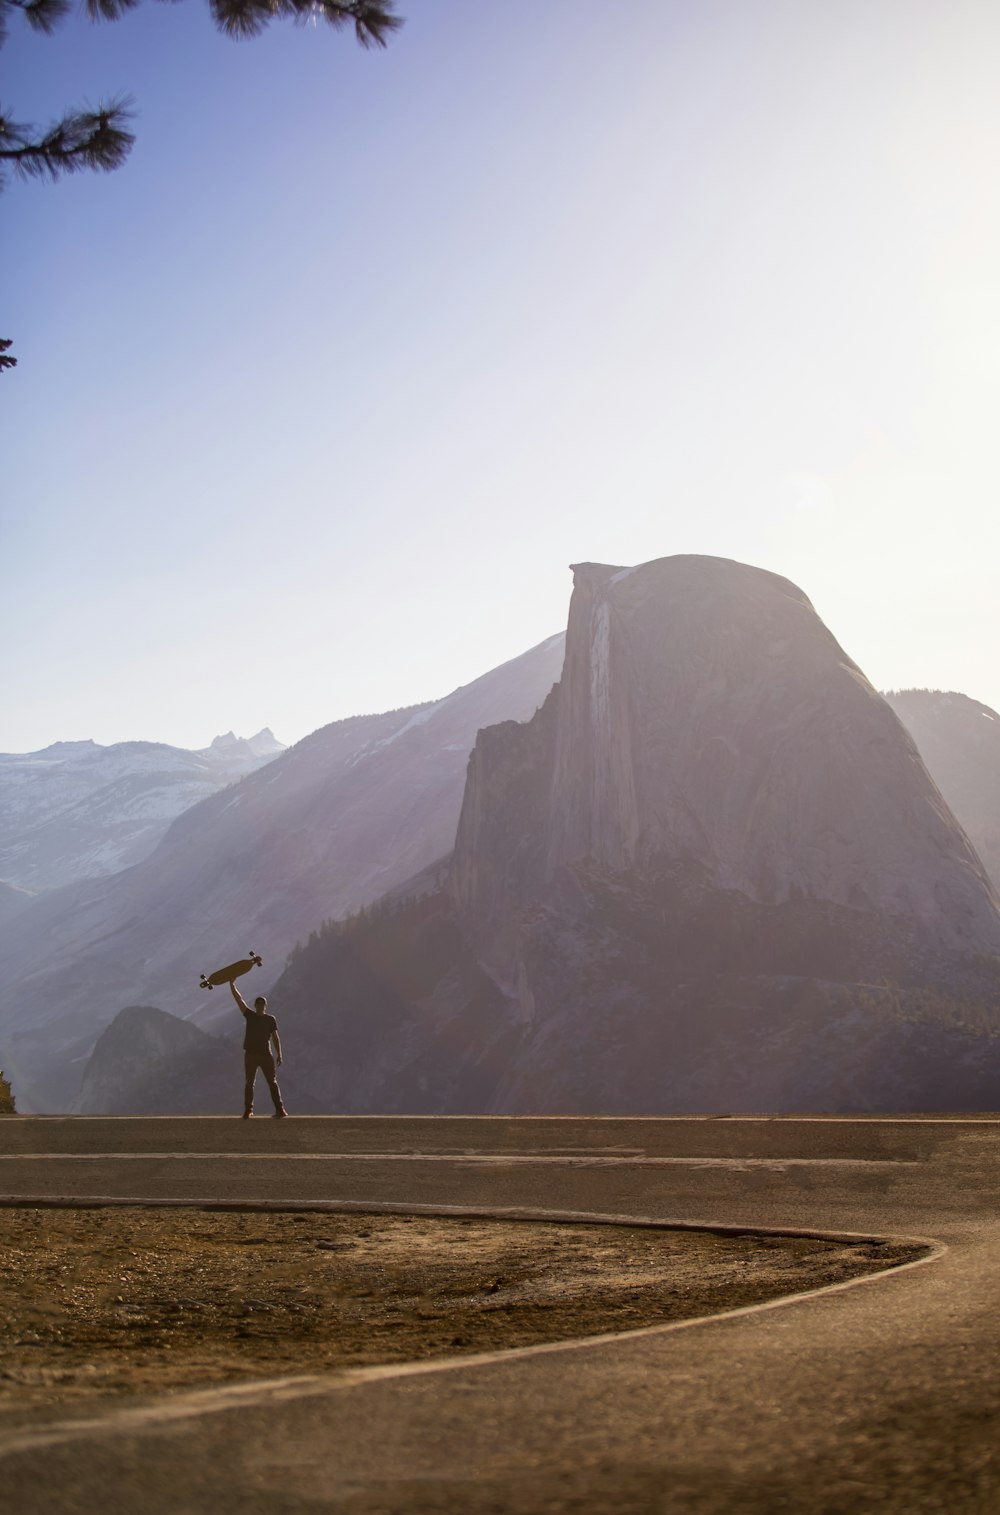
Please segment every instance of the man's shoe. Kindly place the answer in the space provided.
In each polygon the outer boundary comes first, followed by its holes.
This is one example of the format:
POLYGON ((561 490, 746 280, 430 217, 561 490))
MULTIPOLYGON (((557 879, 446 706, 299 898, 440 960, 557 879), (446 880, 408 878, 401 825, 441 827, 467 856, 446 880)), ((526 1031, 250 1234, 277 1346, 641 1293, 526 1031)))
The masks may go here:
POLYGON ((282 1118, 287 1117, 288 1113, 286 1109, 282 1106, 274 1112, 274 1118, 282 1118))
POLYGON ((247 1120, 253 1117, 253 1111, 248 1111, 243 1113, 242 1119, 247 1120))

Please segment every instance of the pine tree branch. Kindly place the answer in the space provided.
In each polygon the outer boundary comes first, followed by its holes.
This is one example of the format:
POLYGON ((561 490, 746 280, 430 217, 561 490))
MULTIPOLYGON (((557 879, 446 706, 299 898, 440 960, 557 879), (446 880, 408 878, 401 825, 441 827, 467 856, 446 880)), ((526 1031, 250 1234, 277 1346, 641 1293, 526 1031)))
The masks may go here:
POLYGON ((105 20, 112 21, 119 20, 125 14, 138 5, 139 0, 85 0, 85 7, 86 13, 91 20, 105 20))
POLYGON ((3 0, 2 10, 8 8, 20 10, 31 29, 47 34, 51 34, 58 22, 65 18, 71 10, 71 0, 3 0))
MULTIPOLYGON (((9 164, 20 177, 55 177, 85 169, 112 171, 124 162, 135 140, 127 125, 133 116, 128 100, 121 99, 95 109, 72 110, 41 136, 37 127, 13 121, 0 110, 0 190, 5 184, 4 166, 9 164)), ((233 37, 254 37, 275 19, 290 19, 303 23, 319 16, 336 29, 352 26, 360 46, 385 48, 392 34, 405 24, 395 12, 395 0, 208 0, 217 28, 233 37)), ((0 46, 4 40, 9 13, 18 9, 33 29, 48 34, 69 11, 73 0, 0 0, 0 46)), ((116 20, 139 4, 141 0, 83 0, 90 19, 116 20)))
POLYGON ((39 138, 37 128, 12 121, 0 110, 0 177, 5 163, 10 165, 21 178, 57 178, 62 175, 88 169, 110 172, 121 166, 135 141, 134 134, 127 129, 133 115, 130 102, 126 97, 99 106, 96 110, 86 109, 70 112, 39 138))
MULTIPOLYGON (((354 4, 339 4, 334 0, 317 0, 315 8, 332 27, 336 28, 353 23, 356 40, 364 48, 378 47, 386 48, 391 35, 402 28, 404 19, 394 13, 394 0, 360 0, 354 4)), ((314 7, 294 5, 290 8, 300 20, 308 20, 314 7)))
MULTIPOLYGON (((8 165, 18 177, 56 179, 62 175, 88 169, 110 172, 122 166, 134 143, 134 134, 127 128, 134 115, 129 98, 123 97, 96 108, 71 111, 40 136, 35 126, 13 121, 0 106, 0 191, 4 187, 8 165)), ((208 0, 217 28, 233 37, 255 37, 274 19, 292 19, 300 23, 321 17, 336 30, 352 25, 360 46, 385 48, 392 34, 403 26, 403 19, 395 13, 395 0, 208 0)), ((10 12, 19 10, 32 30, 49 35, 71 10, 72 0, 0 0, 0 47, 5 40, 10 12)), ((141 0, 83 0, 89 18, 115 21, 139 4, 141 0)), ((0 373, 17 366, 18 359, 9 353, 11 339, 0 339, 0 373)))
MULTIPOLYGON (((387 46, 390 36, 403 25, 403 19, 395 13, 395 0, 208 0, 217 28, 232 37, 251 37, 259 34, 273 20, 290 18, 301 22, 320 17, 337 29, 353 25, 357 41, 365 48, 387 46)), ((72 9, 72 0, 0 0, 0 45, 5 37, 8 12, 19 10, 33 29, 49 34, 72 9)), ((115 21, 139 5, 140 0, 84 0, 84 10, 91 20, 115 21)))
POLYGON ((394 13, 394 0, 209 0, 211 12, 218 28, 232 37, 252 37, 260 34, 272 20, 289 18, 301 22, 320 17, 337 30, 353 24, 357 41, 366 49, 374 46, 385 48, 392 33, 402 27, 403 19, 394 13))

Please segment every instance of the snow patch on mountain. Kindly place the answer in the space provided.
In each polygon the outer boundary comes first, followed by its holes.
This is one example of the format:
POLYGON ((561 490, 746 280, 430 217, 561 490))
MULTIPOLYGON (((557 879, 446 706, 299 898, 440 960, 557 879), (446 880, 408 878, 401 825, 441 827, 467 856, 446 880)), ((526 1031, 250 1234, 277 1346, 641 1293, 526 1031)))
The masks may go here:
POLYGON ((89 878, 104 877, 136 863, 151 853, 172 821, 186 809, 259 768, 285 749, 267 727, 247 740, 231 732, 216 738, 208 748, 194 751, 154 742, 128 741, 103 747, 92 740, 58 742, 36 752, 0 755, 0 879, 34 890, 48 890, 89 878))

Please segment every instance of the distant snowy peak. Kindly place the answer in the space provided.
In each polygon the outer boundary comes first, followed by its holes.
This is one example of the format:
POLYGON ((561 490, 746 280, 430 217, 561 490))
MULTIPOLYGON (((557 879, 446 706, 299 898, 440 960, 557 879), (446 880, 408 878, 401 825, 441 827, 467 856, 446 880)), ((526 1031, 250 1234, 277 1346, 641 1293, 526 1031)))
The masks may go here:
POLYGON ((57 758, 65 760, 88 755, 99 750, 99 745, 91 739, 74 741, 58 741, 30 755, 38 757, 57 758))
POLYGON ((132 740, 103 745, 91 739, 54 742, 43 748, 24 753, 0 753, 0 765, 17 766, 39 763, 52 763, 70 764, 126 756, 145 755, 158 762, 167 761, 172 753, 186 758, 208 756, 266 757, 275 756, 286 749, 286 745, 277 739, 269 727, 265 727, 249 738, 239 737, 232 731, 215 737, 206 749, 186 749, 163 742, 132 740))
POLYGON ((274 755, 286 749, 286 745, 277 739, 269 727, 264 727, 255 735, 248 739, 248 745, 256 756, 274 755))
POLYGON ((84 879, 105 876, 135 864, 151 852, 173 820, 185 810, 229 784, 238 782, 285 750, 267 727, 248 740, 229 733, 201 752, 153 742, 127 741, 104 747, 92 741, 57 742, 37 753, 0 755, 0 879, 31 891, 48 890, 84 879))
POLYGON ((232 730, 215 737, 207 749, 202 749, 203 754, 210 757, 223 756, 227 758, 238 754, 242 754, 260 758, 274 756, 285 750, 285 745, 276 738, 269 727, 265 727, 250 738, 237 737, 232 730))

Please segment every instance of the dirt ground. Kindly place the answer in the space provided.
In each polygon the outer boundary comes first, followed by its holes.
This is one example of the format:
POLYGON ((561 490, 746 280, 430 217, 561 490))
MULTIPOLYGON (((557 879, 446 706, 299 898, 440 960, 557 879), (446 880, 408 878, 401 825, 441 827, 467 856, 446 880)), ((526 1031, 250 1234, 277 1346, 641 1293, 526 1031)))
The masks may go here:
POLYGON ((236 1381, 489 1351, 640 1327, 718 1311, 888 1268, 919 1254, 914 1248, 600 1226, 354 1214, 209 1212, 190 1209, 9 1209, 0 1210, 0 1427, 52 1409, 95 1408, 95 1401, 236 1381))

